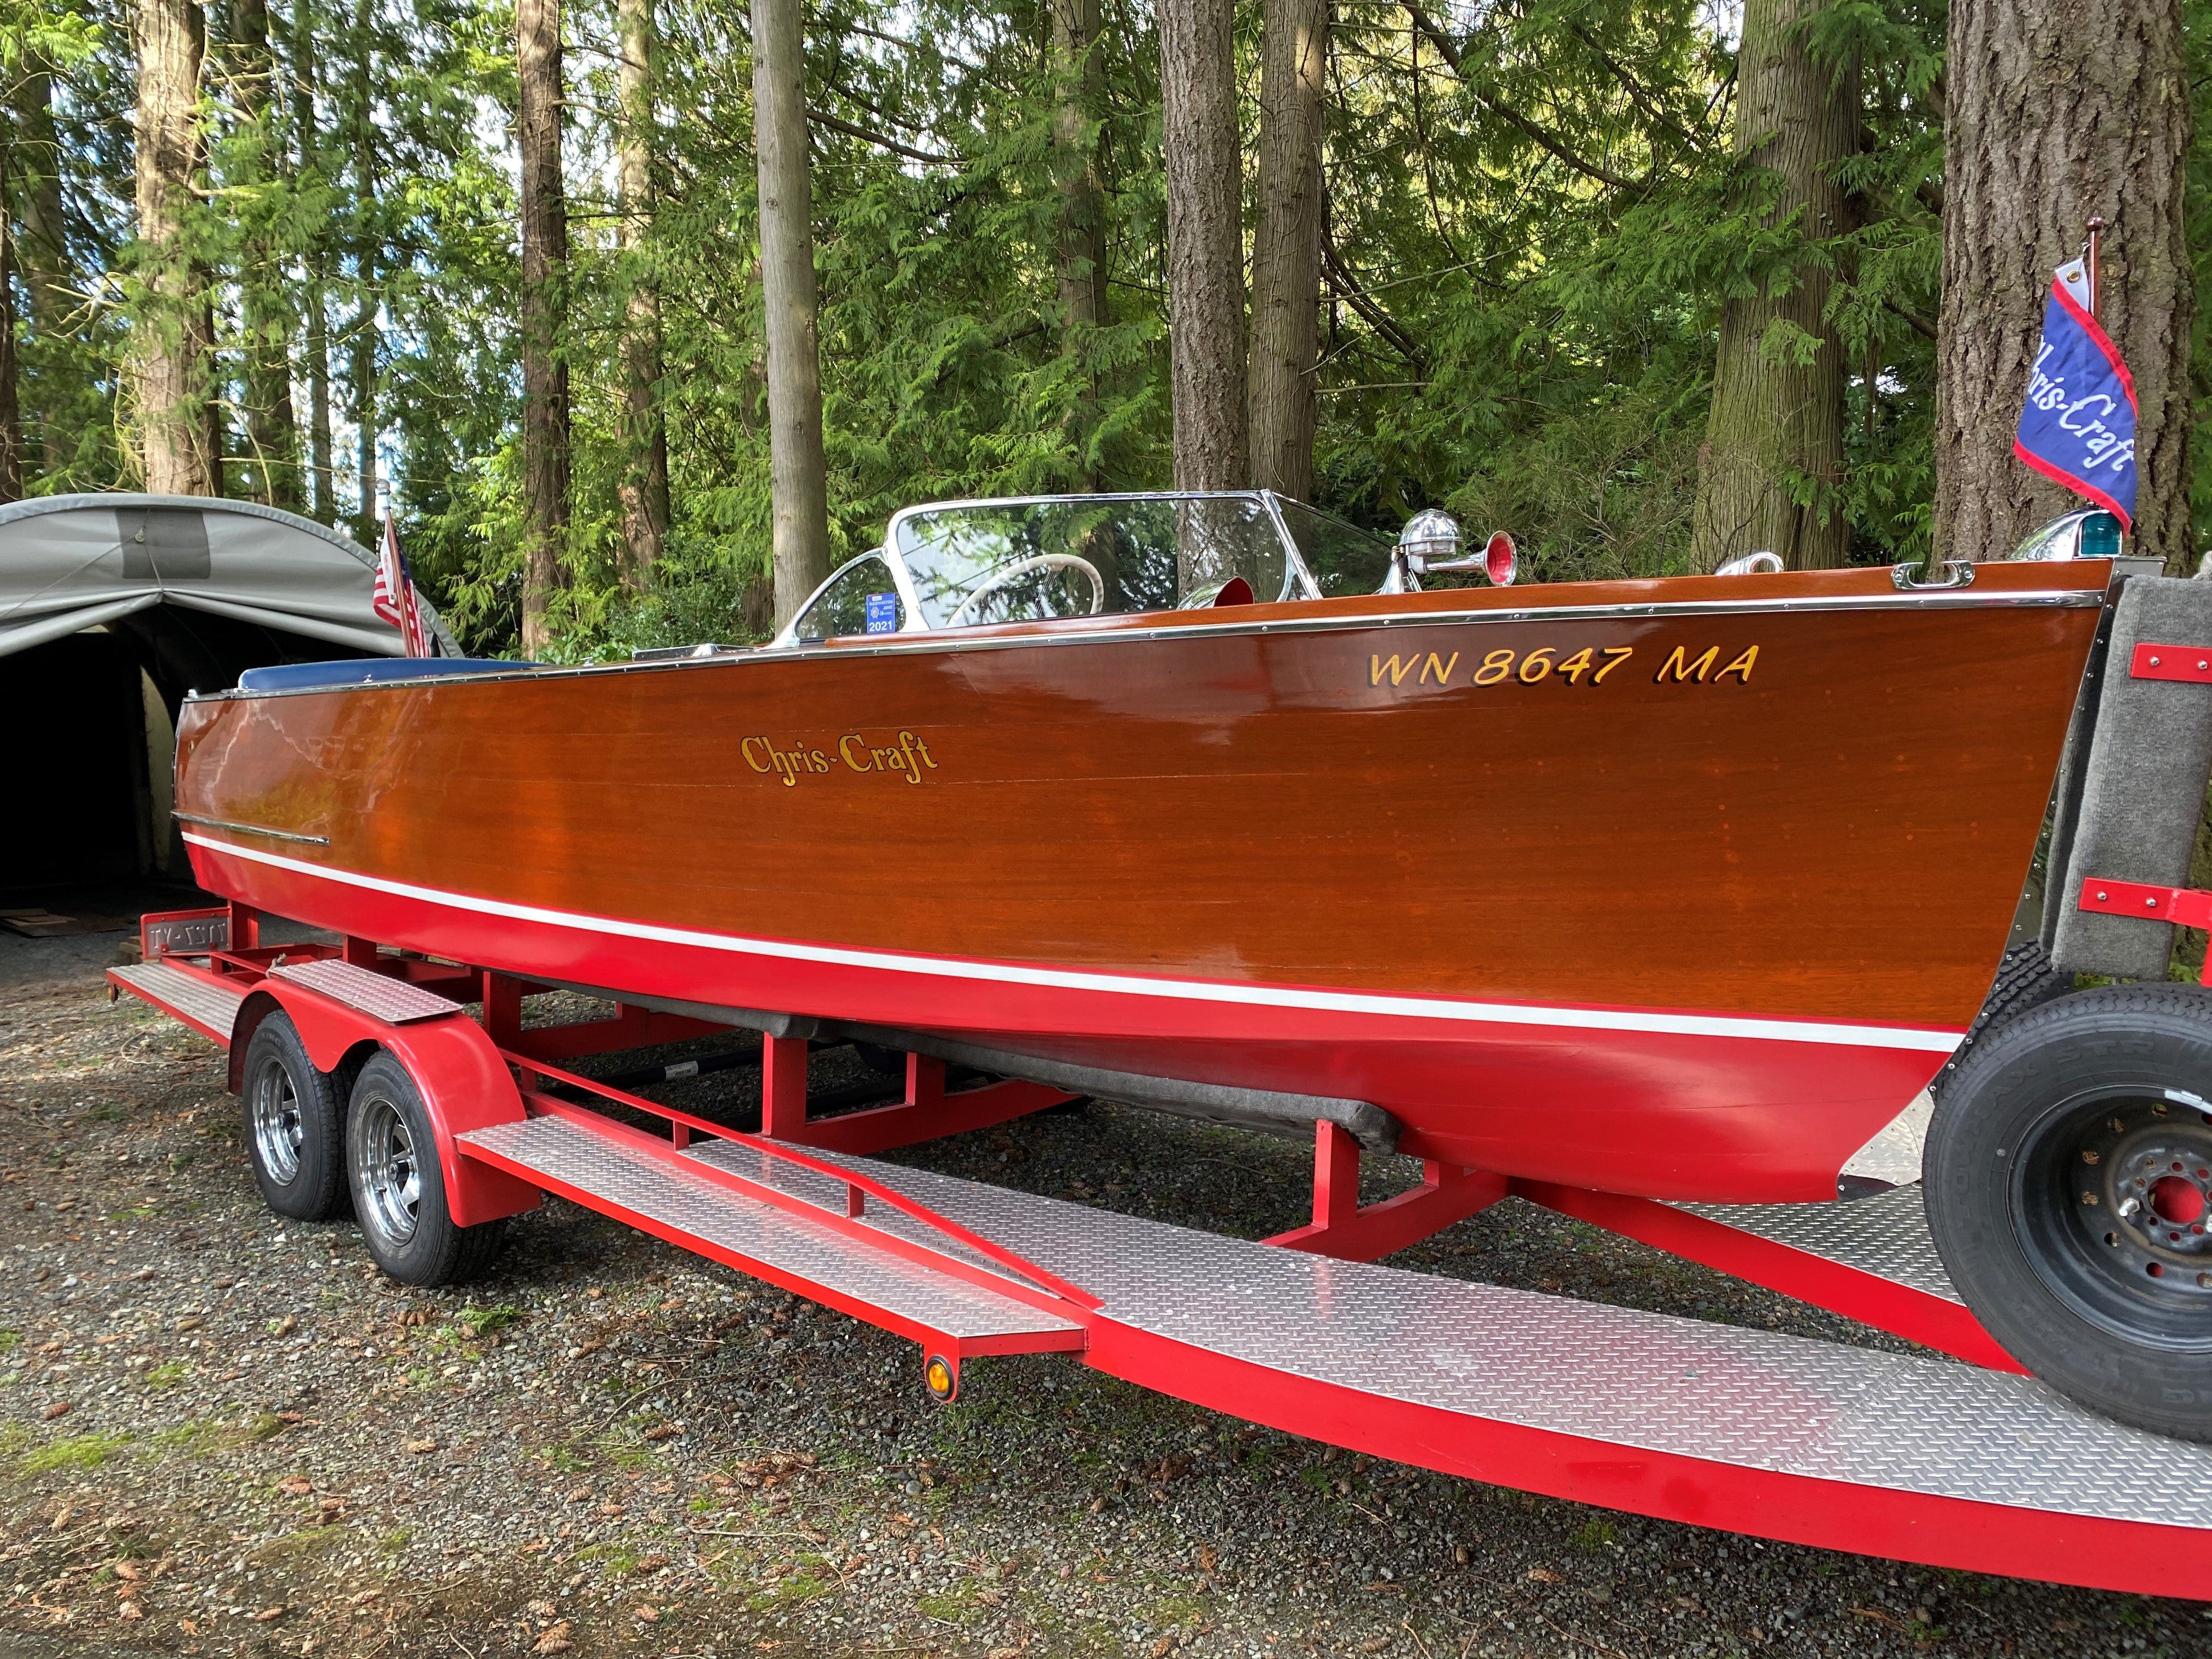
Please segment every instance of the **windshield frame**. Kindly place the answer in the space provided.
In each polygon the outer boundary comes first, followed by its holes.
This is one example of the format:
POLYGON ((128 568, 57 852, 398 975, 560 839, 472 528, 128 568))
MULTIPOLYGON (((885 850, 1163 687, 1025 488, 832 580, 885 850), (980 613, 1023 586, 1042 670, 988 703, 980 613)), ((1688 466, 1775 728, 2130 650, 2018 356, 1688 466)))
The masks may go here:
MULTIPOLYGON (((1249 490, 1094 492, 954 499, 920 503, 898 509, 890 518, 882 543, 841 563, 805 600, 789 622, 777 632, 766 648, 783 648, 807 643, 798 637, 798 626, 826 590, 854 564, 868 556, 880 557, 889 567, 906 617, 899 634, 963 632, 969 628, 995 624, 965 623, 958 629, 933 628, 925 617, 916 586, 899 548, 899 532, 906 522, 919 516, 967 509, 1017 508, 1024 507, 1216 500, 1231 500, 1259 503, 1283 550, 1289 578, 1290 599, 1311 600, 1324 597, 1283 516, 1276 491, 1249 490)), ((1277 596, 1270 596, 1261 603, 1275 602, 1277 596)))

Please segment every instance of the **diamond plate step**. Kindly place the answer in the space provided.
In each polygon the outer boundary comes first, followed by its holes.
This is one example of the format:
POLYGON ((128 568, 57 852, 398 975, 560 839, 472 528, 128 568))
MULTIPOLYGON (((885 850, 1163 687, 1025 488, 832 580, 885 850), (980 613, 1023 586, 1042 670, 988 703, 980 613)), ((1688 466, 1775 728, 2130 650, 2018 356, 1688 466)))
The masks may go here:
POLYGON ((2212 1542, 2212 1449, 2124 1427, 2087 1412, 2035 1380, 1967 1365, 1318 1257, 842 1154, 817 1155, 893 1186, 927 1207, 1104 1298, 1099 1316, 1284 1375, 1458 1414, 1471 1436, 1493 1422, 1731 1466, 1940 1498, 2126 1522, 2166 1516, 2212 1542))
POLYGON ((722 1259, 918 1340, 942 1335, 964 1352, 1068 1349, 1082 1345, 1083 1326, 1073 1321, 850 1237, 836 1226, 732 1189, 665 1151, 641 1146, 553 1115, 472 1131, 457 1138, 464 1146, 591 1206, 722 1259))
POLYGON ((1922 1189, 1916 1182, 1849 1202, 1743 1206, 1681 1204, 1674 1207, 1749 1234, 1843 1264, 1874 1276, 1963 1305, 1929 1234, 1922 1189))
POLYGON ((281 963, 270 969, 270 976, 297 982, 390 1024, 398 1024, 459 1012, 462 1005, 398 978, 335 958, 323 958, 299 963, 281 963))
POLYGON ((213 981, 204 976, 158 961, 109 969, 108 980, 227 1047, 244 992, 213 981))

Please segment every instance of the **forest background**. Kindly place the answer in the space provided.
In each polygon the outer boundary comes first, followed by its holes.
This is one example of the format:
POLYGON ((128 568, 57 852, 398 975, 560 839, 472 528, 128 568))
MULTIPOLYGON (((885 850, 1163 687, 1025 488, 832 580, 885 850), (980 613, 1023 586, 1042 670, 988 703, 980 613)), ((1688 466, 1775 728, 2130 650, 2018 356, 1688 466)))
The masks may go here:
POLYGON ((2021 473, 2012 516, 1945 507, 1943 448, 1978 418, 2001 444, 2018 409, 2043 285, 2092 210, 2115 220, 2107 269, 2146 404, 2144 545, 2185 571, 2212 532, 2212 446, 2190 441, 2212 388, 2208 316, 2202 5, 2135 1, 2014 23, 1954 17, 1940 0, 1463 0, 1427 7, 1390 0, 0 0, 5 239, 0 285, 0 497, 130 487, 232 495, 305 512, 374 546, 388 504, 418 578, 470 649, 580 660, 652 645, 763 638, 803 577, 874 544, 896 507, 943 496, 1268 483, 1384 534, 1429 504, 1519 538, 1531 575, 1555 580, 1685 572, 1763 546, 1799 566, 1923 559, 1940 539, 1994 541, 2056 501, 2021 473), (820 536, 777 586, 769 343, 778 319, 818 356, 820 536), (2006 196, 2021 123, 2075 124, 2108 154, 2006 196), (795 27, 785 111, 756 104, 756 40, 795 27), (2109 75, 2054 76, 2039 39, 2085 27, 2109 75), (2004 35, 1962 76, 1945 69, 1966 23, 2004 35), (1947 191, 1946 148, 1996 159, 1947 191), (793 265, 777 266, 777 212, 803 234, 793 265))

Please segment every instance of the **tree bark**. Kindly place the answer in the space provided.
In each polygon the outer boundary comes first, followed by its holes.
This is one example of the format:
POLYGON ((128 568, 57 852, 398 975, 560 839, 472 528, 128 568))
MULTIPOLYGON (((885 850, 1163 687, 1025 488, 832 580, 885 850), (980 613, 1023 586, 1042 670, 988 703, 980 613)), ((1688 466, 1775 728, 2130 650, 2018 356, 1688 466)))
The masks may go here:
MULTIPOLYGON (((29 301, 32 337, 42 346, 64 340, 74 332, 70 320, 76 306, 68 289, 70 267, 64 212, 58 140, 52 112, 51 74, 34 58, 18 83, 16 94, 18 197, 21 228, 15 252, 29 301)), ((54 471, 66 465, 70 449, 64 424, 53 409, 33 409, 45 466, 54 471)))
MULTIPOLYGON (((1089 335, 1105 320, 1104 290, 1107 255, 1103 183, 1099 164, 1097 124, 1103 97, 1104 70, 1097 49, 1101 27, 1099 0, 1052 0, 1049 62, 1055 85, 1052 161, 1060 197, 1056 277, 1061 352, 1070 357, 1090 350, 1089 335)), ((1100 481, 1087 449, 1095 416, 1097 386, 1094 374, 1087 375, 1076 419, 1079 476, 1084 489, 1097 489, 1100 481)))
POLYGON ((204 21, 196 0, 139 0, 131 15, 137 68, 134 170, 140 295, 131 329, 131 377, 135 402, 136 444, 147 490, 158 494, 216 494, 220 460, 208 443, 212 345, 206 299, 186 242, 186 222, 192 207, 192 176, 202 157, 197 98, 204 49, 204 21))
POLYGON ((1252 483, 1304 501, 1312 495, 1321 272, 1323 87, 1328 45, 1328 0, 1264 0, 1257 216, 1254 246, 1249 411, 1252 483))
MULTIPOLYGON (((1694 558, 1702 569, 1756 551, 1773 551, 1791 568, 1828 568, 1848 562, 1850 528, 1831 492, 1840 481, 1844 463, 1845 369, 1841 343, 1822 319, 1832 282, 1813 259, 1798 260, 1787 292, 1730 298, 1723 308, 1715 381, 1694 513, 1694 558), (1770 330, 1786 337, 1793 328, 1819 342, 1809 364, 1769 349, 1770 330), (1793 495, 1792 480, 1810 480, 1827 498, 1802 507, 1793 495)), ((1735 151, 1776 177, 1778 193, 1766 222, 1776 225, 1795 216, 1798 236, 1811 242, 1844 234, 1851 227, 1850 204, 1829 174, 1857 146, 1861 119, 1857 67, 1814 61, 1803 27, 1822 8, 1821 0, 1747 0, 1739 51, 1735 151)))
POLYGON ((2131 0, 2093 10, 2079 3, 2021 5, 2004 0, 1954 0, 1948 26, 1942 302, 1938 346, 1934 548, 1943 559, 2002 558, 2035 526, 2083 501, 2020 464, 2011 452, 2054 268, 2079 252, 2089 216, 2105 218, 2099 319, 2130 366, 2138 400, 2137 494, 2133 550, 2185 571, 2190 560, 2190 347, 2195 292, 2184 223, 2184 196, 2191 123, 2179 0, 2131 0))
MULTIPOLYGON (((5 202, 9 192, 0 189, 0 502, 17 501, 22 497, 25 451, 19 400, 19 371, 13 276, 15 234, 5 202)), ((10 144, 0 143, 0 183, 7 179, 15 162, 10 144)))
MULTIPOLYGON (((327 306, 328 256, 325 232, 316 231, 306 257, 306 356, 310 407, 307 468, 311 492, 310 514, 321 523, 335 525, 336 513, 327 306)), ((289 21, 293 122, 299 171, 320 173, 322 161, 318 108, 319 72, 312 0, 295 0, 289 21)))
MULTIPOLYGON (((251 204, 246 210, 258 222, 248 225, 244 267, 240 273, 245 343, 246 421, 255 500, 287 511, 299 511, 302 502, 299 434, 293 404, 290 343, 294 321, 283 292, 284 263, 280 241, 267 225, 267 213, 251 204)), ((269 19, 265 0, 234 0, 233 27, 236 95, 240 113, 249 128, 248 147, 254 161, 249 184, 264 183, 275 173, 271 161, 276 152, 270 122, 275 61, 269 45, 269 19)))
POLYGON ((564 555, 568 517, 570 418, 568 370, 560 341, 568 249, 562 160, 562 70, 560 0, 520 0, 517 8, 519 92, 518 133, 521 162, 521 252, 526 552, 520 630, 525 654, 536 654, 550 641, 548 615, 553 593, 566 584, 564 555))
POLYGON ((663 373, 659 296, 651 250, 654 215, 653 65, 656 38, 652 0, 619 0, 621 124, 617 140, 622 228, 629 268, 623 355, 625 385, 621 423, 626 470, 618 488, 623 532, 623 583, 634 593, 649 589, 664 547, 669 516, 668 458, 659 387, 663 373))
POLYGON ((1247 424, 1240 148, 1233 43, 1234 0, 1163 0, 1158 9, 1167 201, 1174 483, 1177 489, 1237 489, 1248 486, 1251 470, 1247 424))
POLYGON ((774 520, 773 557, 775 624, 781 629, 829 572, 826 486, 804 89, 803 43, 799 0, 752 0, 751 12, 760 240, 767 351, 774 520))
POLYGON ((1098 171, 1095 123, 1103 83, 1103 69, 1095 50, 1101 27, 1099 0, 1051 0, 1051 64, 1056 85, 1052 144, 1060 203, 1057 283, 1065 346, 1073 349, 1081 328, 1097 326, 1103 319, 1103 296, 1106 254, 1102 183, 1098 171))
POLYGON ((355 254, 358 305, 351 329, 352 415, 356 426, 357 538, 364 547, 378 545, 378 354, 380 344, 378 257, 380 250, 376 216, 376 131, 374 120, 373 21, 372 0, 356 0, 353 27, 355 52, 349 118, 356 185, 355 254))

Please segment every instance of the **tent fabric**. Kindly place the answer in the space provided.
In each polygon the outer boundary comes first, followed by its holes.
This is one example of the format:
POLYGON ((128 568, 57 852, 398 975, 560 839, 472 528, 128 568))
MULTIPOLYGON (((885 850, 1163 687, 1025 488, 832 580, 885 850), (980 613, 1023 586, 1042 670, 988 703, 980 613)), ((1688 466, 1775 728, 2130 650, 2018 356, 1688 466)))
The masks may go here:
MULTIPOLYGON (((398 657, 404 650, 398 630, 375 616, 371 605, 376 557, 351 539, 313 520, 253 503, 198 497, 91 494, 39 498, 0 506, 0 657, 164 604, 197 610, 369 654, 398 657)), ((452 658, 462 654, 457 641, 426 602, 421 606, 434 652, 452 658)))

